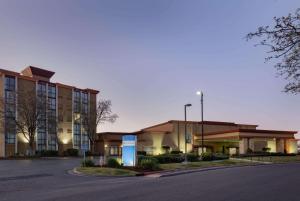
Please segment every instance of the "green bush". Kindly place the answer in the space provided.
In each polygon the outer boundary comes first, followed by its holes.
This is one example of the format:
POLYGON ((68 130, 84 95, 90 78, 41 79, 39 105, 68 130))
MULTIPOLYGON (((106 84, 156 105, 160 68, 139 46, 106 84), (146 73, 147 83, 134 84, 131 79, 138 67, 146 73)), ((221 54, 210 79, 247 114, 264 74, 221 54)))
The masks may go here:
POLYGON ((229 155, 221 153, 214 153, 213 155, 212 153, 213 160, 220 160, 229 159, 229 155))
POLYGON ((192 162, 198 161, 199 159, 198 155, 194 153, 191 153, 187 154, 187 161, 192 162))
POLYGON ((182 154, 184 152, 177 150, 172 150, 170 154, 182 154))
POLYGON ((204 161, 212 161, 213 160, 213 156, 212 153, 205 152, 201 154, 201 159, 204 161))
POLYGON ((246 154, 247 153, 249 154, 254 152, 253 151, 251 148, 247 148, 246 154))
POLYGON ((94 160, 87 159, 85 160, 84 160, 81 162, 81 166, 84 167, 94 167, 95 165, 93 161, 94 160))
POLYGON ((69 148, 71 149, 66 149, 68 150, 64 151, 64 156, 78 156, 78 152, 79 154, 78 149, 69 148))
POLYGON ((145 158, 141 160, 139 164, 139 167, 143 169, 144 170, 149 170, 154 171, 152 170, 157 170, 159 169, 159 165, 158 161, 154 158, 145 158))
POLYGON ((266 152, 268 152, 272 149, 268 147, 265 147, 261 149, 263 150, 261 151, 266 152))
POLYGON ((107 166, 113 168, 117 168, 121 166, 117 160, 118 159, 113 158, 109 158, 107 162, 107 166))
POLYGON ((146 156, 147 155, 146 151, 137 151, 137 155, 141 155, 146 156))
POLYGON ((58 151, 54 150, 44 150, 37 152, 37 155, 45 157, 51 157, 58 156, 58 151))
POLYGON ((179 163, 183 162, 185 158, 184 159, 184 155, 178 154, 163 154, 161 155, 157 155, 152 157, 156 159, 157 159, 158 163, 162 164, 167 163, 179 163))

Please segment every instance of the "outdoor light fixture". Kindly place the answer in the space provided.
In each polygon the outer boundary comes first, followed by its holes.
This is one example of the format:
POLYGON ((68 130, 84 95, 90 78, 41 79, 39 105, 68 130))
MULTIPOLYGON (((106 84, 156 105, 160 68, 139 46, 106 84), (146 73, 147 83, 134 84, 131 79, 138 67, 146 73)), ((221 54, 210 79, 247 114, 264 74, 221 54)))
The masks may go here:
POLYGON ((203 92, 201 91, 197 91, 196 94, 200 96, 201 108, 201 154, 204 153, 204 127, 203 122, 204 124, 203 119, 203 92))
POLYGON ((184 112, 185 126, 185 161, 183 162, 187 163, 187 118, 186 115, 187 117, 186 113, 186 109, 187 107, 191 107, 193 105, 191 104, 185 104, 184 107, 184 112))

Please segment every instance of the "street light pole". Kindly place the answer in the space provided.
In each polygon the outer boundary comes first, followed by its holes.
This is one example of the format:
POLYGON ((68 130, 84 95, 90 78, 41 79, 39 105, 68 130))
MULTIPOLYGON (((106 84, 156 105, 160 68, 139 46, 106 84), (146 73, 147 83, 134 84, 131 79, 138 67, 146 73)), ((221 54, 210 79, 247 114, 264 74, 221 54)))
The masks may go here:
POLYGON ((204 125, 203 118, 203 93, 201 93, 201 123, 202 121, 201 127, 202 141, 202 153, 204 153, 204 127, 203 123, 204 125))
POLYGON ((187 163, 187 117, 186 113, 187 107, 189 107, 193 105, 191 104, 185 104, 184 107, 184 117, 185 123, 184 121, 185 125, 184 123, 185 129, 185 163, 187 163))
POLYGON ((204 153, 204 127, 203 123, 204 124, 203 120, 203 116, 204 112, 203 107, 204 104, 203 101, 204 103, 203 98, 203 92, 201 91, 197 91, 197 93, 195 94, 200 95, 201 109, 201 153, 204 153))

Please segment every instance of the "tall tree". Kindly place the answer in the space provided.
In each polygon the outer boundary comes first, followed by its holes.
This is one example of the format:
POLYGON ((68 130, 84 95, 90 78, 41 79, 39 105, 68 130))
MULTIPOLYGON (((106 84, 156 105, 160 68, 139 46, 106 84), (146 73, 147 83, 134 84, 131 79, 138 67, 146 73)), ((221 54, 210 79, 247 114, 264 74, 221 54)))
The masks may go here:
POLYGON ((31 91, 22 91, 10 93, 8 98, 7 96, 3 102, 5 102, 4 111, 1 112, 5 119, 6 129, 10 129, 15 128, 16 134, 21 133, 29 144, 29 153, 30 155, 34 154, 34 145, 37 128, 43 126, 39 124, 39 120, 44 117, 47 105, 46 98, 36 96, 36 92, 33 90, 31 91))
POLYGON ((86 115, 83 119, 83 124, 88 135, 91 145, 91 149, 93 153, 94 151, 94 147, 95 143, 98 138, 97 133, 97 127, 101 124, 105 123, 106 122, 114 123, 118 117, 118 115, 113 113, 111 108, 112 106, 111 100, 105 100, 101 99, 97 102, 95 114, 86 115))
POLYGON ((247 34, 246 38, 249 40, 258 37, 262 39, 258 45, 266 46, 270 49, 268 52, 270 56, 266 57, 266 61, 273 59, 278 60, 274 67, 278 70, 279 75, 283 76, 288 82, 283 90, 286 92, 296 93, 294 94, 300 93, 300 9, 298 8, 294 14, 288 14, 287 16, 279 17, 274 17, 274 22, 275 22, 273 26, 263 26, 259 27, 257 31, 247 34))

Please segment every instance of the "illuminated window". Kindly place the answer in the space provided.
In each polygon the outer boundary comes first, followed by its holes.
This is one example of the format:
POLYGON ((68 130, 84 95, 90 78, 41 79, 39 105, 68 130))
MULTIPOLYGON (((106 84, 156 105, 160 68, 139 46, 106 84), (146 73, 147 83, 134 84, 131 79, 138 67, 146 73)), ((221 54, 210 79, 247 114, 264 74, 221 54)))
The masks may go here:
POLYGON ((121 150, 122 149, 118 146, 112 146, 110 147, 109 148, 109 152, 110 156, 118 156, 122 155, 121 150))

